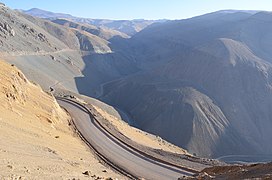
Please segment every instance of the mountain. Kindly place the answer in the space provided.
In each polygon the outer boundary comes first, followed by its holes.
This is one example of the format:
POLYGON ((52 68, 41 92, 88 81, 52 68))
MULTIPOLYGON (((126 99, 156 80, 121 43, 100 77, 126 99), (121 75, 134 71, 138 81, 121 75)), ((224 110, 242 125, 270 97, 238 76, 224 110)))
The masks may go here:
POLYGON ((91 164, 92 174, 101 177, 109 176, 119 178, 123 178, 109 169, 107 174, 102 172, 105 168, 94 156, 74 133, 69 125, 70 118, 63 109, 62 110, 53 96, 46 93, 37 85, 35 85, 28 80, 21 71, 17 69, 14 65, 6 63, 1 60, 0 65, 0 131, 1 138, 0 145, 0 156, 1 160, 0 177, 7 180, 11 177, 19 177, 23 179, 31 179, 38 176, 42 179, 55 179, 66 178, 68 179, 72 177, 84 179, 89 179, 81 171, 89 169, 91 164), (76 166, 70 165, 76 163, 76 166))
POLYGON ((224 13, 222 14, 231 13, 235 13, 240 12, 245 13, 252 14, 252 15, 257 13, 262 11, 254 10, 239 10, 227 9, 229 10, 225 9, 227 10, 221 10, 214 13, 224 13))
POLYGON ((64 19, 56 19, 51 21, 57 24, 79 30, 84 31, 88 33, 90 33, 104 39, 109 40, 114 37, 117 36, 119 36, 123 38, 129 38, 129 36, 125 34, 115 30, 111 30, 107 28, 102 28, 92 25, 88 24, 84 24, 71 21, 72 20, 64 19))
POLYGON ((130 38, 124 34, 103 25, 94 26, 85 22, 73 19, 54 18, 49 21, 9 10, 5 10, 1 15, 2 20, 1 31, 2 51, 6 60, 20 67, 30 79, 41 84, 44 89, 51 87, 58 89, 65 89, 98 98, 120 110, 132 120, 131 124, 141 129, 159 136, 200 156, 215 158, 230 155, 245 155, 249 157, 257 155, 270 155, 272 150, 270 141, 272 124, 271 120, 272 96, 271 86, 272 64, 271 13, 255 11, 220 11, 188 19, 153 23, 130 38), (21 42, 23 46, 17 43, 21 42))
POLYGON ((77 27, 70 27, 72 23, 68 26, 54 23, 47 20, 38 18, 24 14, 5 7, 1 9, 0 40, 1 46, 0 51, 2 58, 14 64, 22 70, 29 79, 41 85, 43 89, 48 90, 51 86, 55 88, 64 88, 76 92, 80 89, 85 89, 77 85, 79 82, 84 88, 89 80, 83 76, 83 71, 87 64, 91 64, 93 70, 89 71, 87 77, 95 78, 92 82, 93 84, 102 83, 116 77, 120 77, 121 73, 131 72, 135 68, 128 68, 124 70, 116 70, 121 66, 131 63, 125 58, 123 54, 114 54, 115 47, 112 42, 117 42, 121 39, 128 37, 125 34, 112 30, 94 27, 90 25, 82 25, 77 22, 77 27), (100 71, 103 75, 99 76, 100 71), (75 79, 81 79, 76 82, 75 79))
MULTIPOLYGON (((59 22, 53 22, 28 15, 2 6, 0 10, 0 57, 4 60, 0 62, 0 133, 1 137, 0 146, 0 156, 1 162, 0 179, 18 178, 23 179, 32 179, 38 176, 42 179, 90 179, 91 177, 99 179, 124 179, 125 177, 107 168, 99 161, 85 144, 78 136, 71 124, 71 118, 58 104, 52 93, 66 94, 77 97, 79 89, 95 94, 94 88, 100 89, 99 85, 111 80, 136 71, 132 61, 122 52, 116 48, 125 45, 122 41, 127 41, 128 36, 122 33, 105 28, 67 21, 63 24, 59 22)), ((181 155, 178 161, 187 162, 191 168, 193 164, 198 168, 207 167, 201 160, 193 157, 184 150, 166 142, 161 138, 131 127, 122 121, 118 111, 100 101, 85 97, 86 101, 93 105, 94 114, 114 133, 115 133, 138 149, 142 148, 144 152, 155 154, 155 157, 163 155, 164 159, 170 158, 175 161, 177 154, 181 155), (186 158, 195 158, 193 162, 186 158)))
POLYGON ((147 131, 158 135, 179 146, 187 149, 192 153, 207 157, 218 157, 226 155, 244 155, 271 154, 272 148, 270 141, 272 124, 271 118, 272 96, 271 85, 272 81, 271 46, 271 14, 267 12, 261 12, 254 14, 245 12, 223 13, 219 12, 184 20, 172 21, 161 24, 153 24, 131 38, 129 44, 129 51, 134 54, 134 59, 141 70, 137 73, 103 85, 103 93, 100 99, 127 112, 135 121, 135 126, 147 131))
POLYGON ((25 10, 18 10, 21 12, 37 17, 42 18, 48 19, 51 18, 75 18, 71 15, 62 13, 55 13, 48 11, 43 10, 36 8, 31 8, 33 9, 25 10))
POLYGON ((32 8, 34 9, 24 10, 18 10, 32 16, 53 20, 60 19, 68 19, 78 23, 81 23, 93 25, 99 27, 108 28, 114 30, 119 31, 128 35, 131 36, 142 30, 148 26, 154 23, 159 22, 164 22, 167 20, 146 20, 142 19, 130 20, 118 20, 98 19, 85 18, 75 17, 74 16, 67 14, 59 13, 55 13, 43 10, 36 8, 32 8))

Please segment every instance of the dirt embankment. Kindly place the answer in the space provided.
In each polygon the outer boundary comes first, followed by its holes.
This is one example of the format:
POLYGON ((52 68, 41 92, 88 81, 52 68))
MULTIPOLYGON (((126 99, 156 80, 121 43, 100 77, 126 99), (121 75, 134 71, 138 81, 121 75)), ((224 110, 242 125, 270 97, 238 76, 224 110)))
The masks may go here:
POLYGON ((72 130, 69 124, 70 119, 66 112, 60 108, 55 99, 50 95, 42 91, 40 87, 33 84, 26 79, 22 72, 12 65, 0 61, 0 137, 0 179, 11 179, 15 178, 28 179, 86 179, 97 179, 98 177, 105 178, 109 177, 123 179, 123 177, 108 169, 99 162, 88 148, 77 136, 72 130))
POLYGON ((194 177, 188 178, 179 178, 182 179, 193 179, 202 180, 215 179, 230 179, 228 180, 237 179, 272 179, 272 163, 267 163, 263 164, 259 164, 243 165, 221 166, 218 166, 207 168, 203 170, 198 174, 194 177))

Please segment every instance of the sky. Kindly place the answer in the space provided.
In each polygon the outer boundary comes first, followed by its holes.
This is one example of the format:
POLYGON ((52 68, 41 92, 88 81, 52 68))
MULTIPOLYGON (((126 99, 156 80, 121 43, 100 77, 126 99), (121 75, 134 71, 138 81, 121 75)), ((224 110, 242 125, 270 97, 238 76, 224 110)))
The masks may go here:
POLYGON ((261 10, 272 11, 272 0, 0 0, 11 8, 27 10, 33 8, 38 8, 54 12, 68 13, 69 14, 80 17, 106 19, 182 19, 220 10, 228 9, 247 10, 261 10))

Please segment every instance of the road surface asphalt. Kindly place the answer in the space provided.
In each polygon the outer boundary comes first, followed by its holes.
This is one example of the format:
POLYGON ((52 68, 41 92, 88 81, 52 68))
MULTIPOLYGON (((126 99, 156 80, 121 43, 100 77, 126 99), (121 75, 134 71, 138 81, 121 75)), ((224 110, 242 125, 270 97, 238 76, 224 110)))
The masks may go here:
POLYGON ((190 177, 194 173, 186 171, 182 169, 161 163, 144 156, 123 144, 102 129, 97 122, 89 112, 81 106, 71 101, 67 100, 62 100, 58 99, 58 103, 69 112, 77 129, 86 140, 101 154, 109 160, 109 161, 130 174, 139 178, 149 179, 164 180, 173 179, 177 179, 185 175, 190 177))

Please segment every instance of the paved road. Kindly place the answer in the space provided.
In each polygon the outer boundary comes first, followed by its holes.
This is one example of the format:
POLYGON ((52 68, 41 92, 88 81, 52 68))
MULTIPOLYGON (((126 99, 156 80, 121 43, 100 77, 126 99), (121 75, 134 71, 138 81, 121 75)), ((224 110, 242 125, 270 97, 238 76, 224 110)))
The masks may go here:
POLYGON ((236 163, 246 164, 251 163, 258 163, 271 162, 272 160, 272 155, 228 155, 226 156, 222 156, 218 158, 217 159, 217 160, 233 164, 236 163))
POLYGON ((140 178, 161 180, 176 179, 185 175, 189 176, 193 174, 192 172, 188 172, 184 170, 157 162, 142 155, 136 152, 132 149, 126 146, 105 132, 90 115, 85 109, 75 103, 69 101, 63 100, 58 100, 58 103, 69 112, 72 117, 74 122, 77 129, 91 145, 95 147, 96 150, 114 164, 133 175, 140 178))
POLYGON ((62 53, 67 52, 79 52, 78 50, 68 49, 61 49, 63 50, 51 51, 53 52, 40 51, 36 52, 32 51, 26 51, 10 52, 0 52, 1 57, 5 57, 7 56, 9 57, 14 56, 12 57, 21 56, 36 56, 49 55, 53 55, 62 53))

